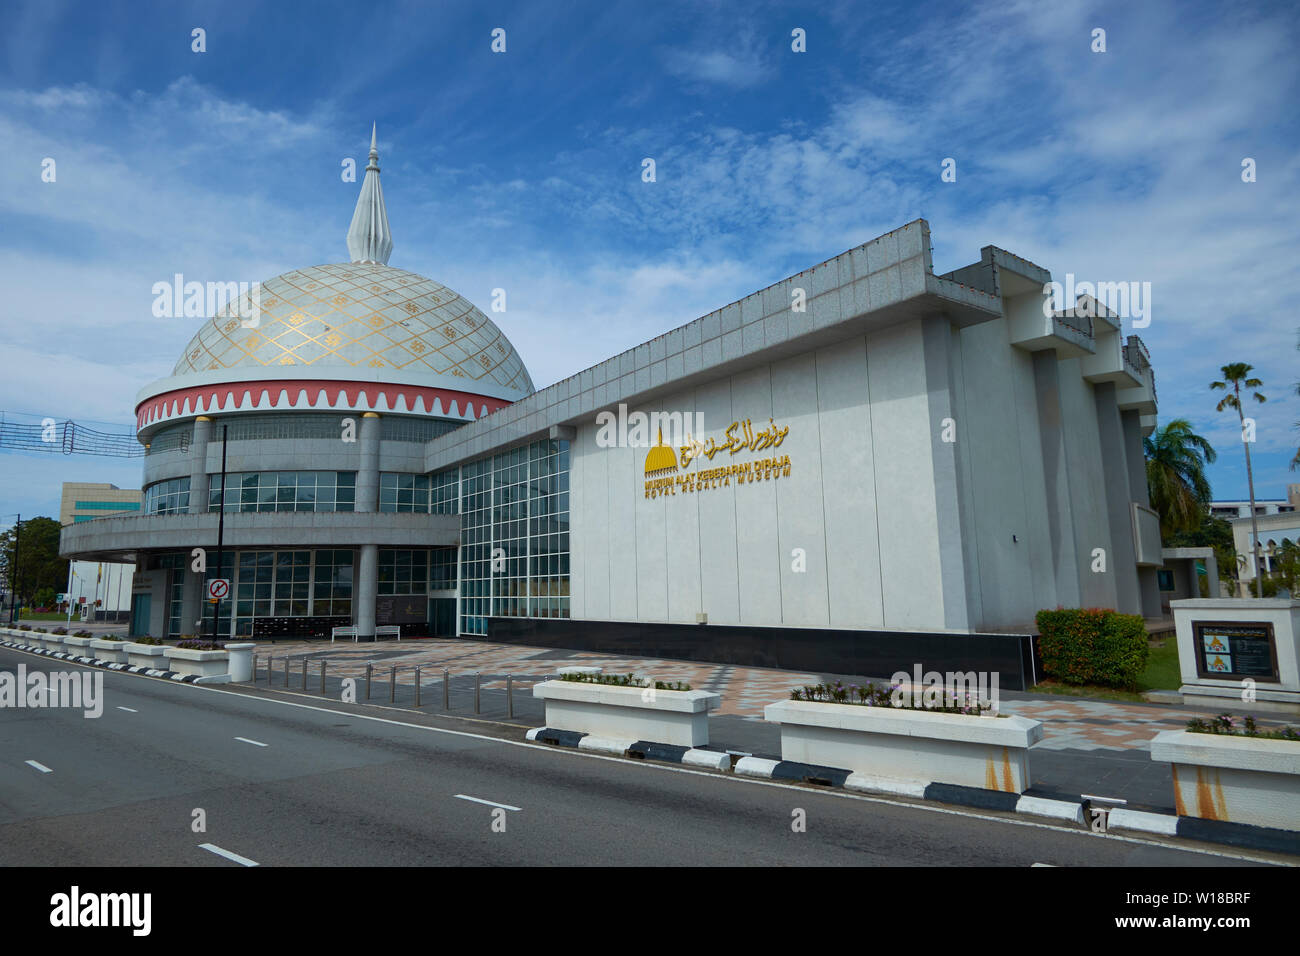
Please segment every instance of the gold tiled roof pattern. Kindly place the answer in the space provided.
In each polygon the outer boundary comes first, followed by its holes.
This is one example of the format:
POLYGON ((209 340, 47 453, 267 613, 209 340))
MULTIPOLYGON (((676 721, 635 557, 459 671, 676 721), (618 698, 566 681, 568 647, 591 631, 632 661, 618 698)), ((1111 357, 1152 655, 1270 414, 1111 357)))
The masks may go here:
POLYGON ((485 381, 529 394, 535 390, 527 369, 504 334, 485 314, 452 290, 417 274, 377 264, 355 263, 317 266, 290 272, 260 283, 260 317, 255 328, 244 328, 234 306, 227 306, 204 324, 174 368, 173 375, 237 368, 305 366, 320 370, 322 377, 336 377, 327 370, 341 368, 392 368, 406 372, 443 374, 474 381, 485 381))

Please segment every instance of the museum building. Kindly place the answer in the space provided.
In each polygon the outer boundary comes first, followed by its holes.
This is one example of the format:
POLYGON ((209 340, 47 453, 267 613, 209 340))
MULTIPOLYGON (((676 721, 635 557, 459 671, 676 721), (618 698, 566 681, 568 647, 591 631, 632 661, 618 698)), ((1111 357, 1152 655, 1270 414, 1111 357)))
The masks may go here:
POLYGON ((171 637, 208 629, 207 580, 229 578, 232 595, 220 605, 219 634, 259 637, 327 635, 331 627, 399 625, 404 635, 463 636, 799 668, 872 663, 868 647, 916 660, 915 647, 988 648, 994 638, 1028 633, 1040 608, 1087 605, 1158 616, 1159 520, 1148 504, 1141 438, 1155 427, 1155 381, 1147 349, 1104 307, 1085 296, 1065 312, 1049 299, 1049 271, 990 245, 974 264, 940 275, 932 269, 929 223, 919 219, 538 391, 517 351, 490 317, 442 284, 387 265, 392 248, 374 139, 348 241, 351 262, 302 268, 262 282, 252 319, 243 299, 206 320, 168 377, 141 390, 136 409, 138 439, 146 446, 141 513, 83 521, 62 529, 61 553, 83 560, 135 561, 131 633, 171 637), (203 549, 206 572, 194 571, 195 549, 203 549))

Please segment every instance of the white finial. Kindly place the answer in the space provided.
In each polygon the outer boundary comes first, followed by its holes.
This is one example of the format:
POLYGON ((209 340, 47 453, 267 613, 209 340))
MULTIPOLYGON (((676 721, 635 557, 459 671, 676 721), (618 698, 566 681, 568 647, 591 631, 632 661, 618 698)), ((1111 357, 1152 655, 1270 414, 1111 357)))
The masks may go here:
POLYGON ((392 250, 393 244, 380 184, 376 135, 377 129, 376 123, 372 128, 372 140, 369 155, 369 159, 357 204, 347 237, 348 248, 352 262, 372 262, 386 265, 392 250))

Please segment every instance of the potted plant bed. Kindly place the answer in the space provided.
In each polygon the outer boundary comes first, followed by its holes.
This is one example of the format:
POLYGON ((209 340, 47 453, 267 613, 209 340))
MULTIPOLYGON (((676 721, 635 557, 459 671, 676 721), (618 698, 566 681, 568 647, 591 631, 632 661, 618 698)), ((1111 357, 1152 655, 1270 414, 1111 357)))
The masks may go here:
POLYGON ((570 674, 561 679, 549 680, 534 685, 533 695, 545 702, 545 719, 547 728, 585 733, 597 737, 641 740, 691 747, 700 747, 708 744, 708 711, 720 705, 721 697, 715 693, 691 690, 685 685, 649 684, 627 675, 570 674))
POLYGON ((144 637, 132 642, 126 642, 124 649, 128 658, 127 662, 132 666, 160 670, 169 670, 168 659, 173 647, 156 638, 144 637))
POLYGON ((200 677, 214 677, 228 674, 230 653, 221 645, 195 639, 182 640, 171 649, 168 657, 170 670, 182 674, 200 677))
POLYGON ((90 645, 93 639, 69 635, 62 638, 66 652, 79 657, 92 657, 96 656, 90 645))
POLYGON ((1188 726, 1218 727, 1212 730, 1170 730, 1159 733, 1151 743, 1152 760, 1169 762, 1178 815, 1300 831, 1300 732, 1290 728, 1266 734, 1256 730, 1253 719, 1247 719, 1247 733, 1237 732, 1230 716, 1222 714, 1211 722, 1192 720, 1188 726))
POLYGON ((849 770, 860 775, 924 784, 935 782, 1020 794, 1031 785, 1028 749, 1042 737, 1041 722, 1018 716, 994 716, 977 707, 965 714, 960 707, 944 710, 891 706, 888 693, 864 688, 860 703, 849 702, 850 694, 841 694, 843 702, 822 699, 820 694, 770 704, 765 708, 764 719, 781 725, 781 760, 849 770))
POLYGON ((124 640, 117 638, 95 638, 90 640, 88 647, 91 656, 99 660, 111 663, 127 664, 129 661, 126 649, 127 644, 124 640))

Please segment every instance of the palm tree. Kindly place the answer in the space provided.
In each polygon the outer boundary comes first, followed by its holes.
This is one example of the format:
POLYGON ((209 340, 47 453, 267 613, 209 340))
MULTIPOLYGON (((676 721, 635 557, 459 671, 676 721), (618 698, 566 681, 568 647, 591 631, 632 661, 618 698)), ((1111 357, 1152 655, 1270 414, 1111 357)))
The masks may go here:
MULTIPOLYGON (((1262 567, 1259 554, 1259 545, 1251 460, 1244 422, 1244 414, 1241 401, 1241 388, 1251 389, 1262 387, 1261 379, 1248 377, 1253 367, 1245 363, 1234 363, 1221 367, 1223 380, 1212 382, 1209 387, 1213 390, 1227 390, 1230 386, 1232 390, 1217 403, 1216 410, 1221 412, 1226 408, 1233 408, 1238 412, 1247 469, 1252 535, 1251 547, 1254 560, 1257 593, 1262 595, 1262 567)), ((1265 396, 1255 390, 1253 397, 1259 404, 1266 401, 1265 396)))
POLYGON ((1217 455, 1207 440, 1193 432, 1189 420, 1180 418, 1172 420, 1143 440, 1149 496, 1152 508, 1160 515, 1161 535, 1166 540, 1176 533, 1195 530, 1200 524, 1205 509, 1212 496, 1204 465, 1215 462, 1217 455))

